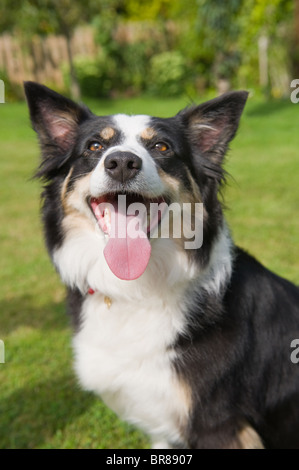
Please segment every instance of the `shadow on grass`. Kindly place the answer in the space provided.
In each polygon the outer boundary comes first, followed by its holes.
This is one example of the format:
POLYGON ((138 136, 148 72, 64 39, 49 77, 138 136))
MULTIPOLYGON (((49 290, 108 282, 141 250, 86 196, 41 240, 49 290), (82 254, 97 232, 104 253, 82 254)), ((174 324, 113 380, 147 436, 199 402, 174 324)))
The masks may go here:
POLYGON ((280 112, 287 108, 289 108, 294 105, 290 100, 284 99, 280 99, 282 100, 276 99, 278 100, 271 100, 260 103, 252 103, 250 107, 246 112, 247 116, 257 117, 261 116, 262 117, 271 115, 271 114, 280 112))
POLYGON ((36 297, 32 295, 29 294, 9 299, 4 299, 0 300, 0 310, 1 314, 0 319, 0 336, 5 336, 20 326, 24 326, 46 330, 61 329, 71 327, 70 320, 66 313, 66 307, 65 302, 52 302, 39 305, 36 297))
POLYGON ((20 388, 8 397, 0 396, 0 414, 1 418, 0 427, 0 448, 4 449, 7 448, 22 449, 35 448, 41 446, 54 435, 58 432, 60 432, 76 418, 85 412, 92 405, 96 398, 88 393, 79 391, 74 384, 74 379, 72 375, 66 375, 52 381, 42 382, 31 388, 20 388))
POLYGON ((67 374, 53 380, 39 382, 34 386, 21 387, 9 396, 0 395, 0 449, 34 449, 38 448, 49 449, 57 448, 62 449, 66 448, 71 449, 87 448, 92 449, 140 449, 149 447, 148 439, 129 424, 119 421, 115 414, 105 406, 97 396, 91 393, 80 390, 73 375, 67 374))

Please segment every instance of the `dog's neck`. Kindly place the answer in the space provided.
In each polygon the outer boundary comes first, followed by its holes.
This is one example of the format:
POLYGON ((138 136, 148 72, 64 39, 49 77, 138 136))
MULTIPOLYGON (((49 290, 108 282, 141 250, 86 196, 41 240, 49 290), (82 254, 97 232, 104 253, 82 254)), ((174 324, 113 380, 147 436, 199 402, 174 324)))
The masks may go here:
MULTIPOLYGON (((188 275, 183 276, 183 280, 188 280, 187 284, 190 288, 189 281, 193 281, 196 291, 199 287, 203 290, 212 295, 219 295, 227 284, 231 276, 233 257, 232 249, 233 245, 227 225, 225 223, 223 227, 215 241, 212 248, 211 255, 209 263, 204 270, 200 270, 190 258, 187 258, 186 253, 182 253, 178 269, 188 270, 188 275)), ((104 302, 109 310, 114 301, 121 300, 123 297, 121 290, 114 294, 112 293, 107 294, 104 290, 96 289, 89 287, 87 291, 87 295, 92 295, 98 292, 104 295, 104 302)), ((185 290, 182 281, 178 279, 178 272, 174 269, 168 272, 168 279, 172 288, 177 287, 183 291, 185 290)), ((152 274, 151 285, 159 279, 159 269, 155 272, 153 266, 151 266, 152 274)), ((157 295, 157 288, 152 288, 151 296, 157 295)), ((142 284, 142 279, 140 279, 137 284, 140 288, 142 284)), ((149 280, 149 273, 147 273, 147 283, 149 280)), ((159 286, 162 287, 163 283, 159 282, 159 286)))

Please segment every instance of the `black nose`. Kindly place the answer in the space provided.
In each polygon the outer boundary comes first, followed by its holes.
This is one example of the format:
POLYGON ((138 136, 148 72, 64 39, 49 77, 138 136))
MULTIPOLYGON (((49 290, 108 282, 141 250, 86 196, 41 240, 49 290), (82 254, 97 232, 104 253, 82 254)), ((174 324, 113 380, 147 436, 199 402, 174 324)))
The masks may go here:
POLYGON ((107 173, 114 179, 122 183, 123 183, 135 177, 137 173, 141 170, 142 164, 141 158, 134 154, 129 152, 114 152, 106 157, 104 162, 104 166, 107 173))

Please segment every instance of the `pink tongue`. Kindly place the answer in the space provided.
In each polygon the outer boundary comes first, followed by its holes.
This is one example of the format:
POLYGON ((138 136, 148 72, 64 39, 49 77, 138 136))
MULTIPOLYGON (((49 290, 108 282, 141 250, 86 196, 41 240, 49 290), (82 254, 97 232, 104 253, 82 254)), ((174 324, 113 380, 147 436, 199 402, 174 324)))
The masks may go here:
POLYGON ((151 246, 147 236, 146 229, 142 229, 142 222, 138 216, 129 216, 115 209, 115 211, 111 218, 111 224, 110 237, 104 250, 104 255, 108 265, 112 272, 119 278, 123 280, 133 280, 139 278, 144 272, 149 262, 151 251, 151 246))

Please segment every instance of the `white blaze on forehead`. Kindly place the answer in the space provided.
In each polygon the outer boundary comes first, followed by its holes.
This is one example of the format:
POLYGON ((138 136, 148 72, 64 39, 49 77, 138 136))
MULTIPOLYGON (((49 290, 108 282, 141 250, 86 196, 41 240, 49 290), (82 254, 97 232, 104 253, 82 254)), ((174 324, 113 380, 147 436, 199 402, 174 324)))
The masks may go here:
POLYGON ((144 130, 148 128, 150 123, 151 117, 144 115, 135 115, 131 116, 123 114, 119 114, 113 117, 116 127, 120 130, 122 135, 120 144, 112 149, 110 150, 114 151, 118 149, 121 151, 130 151, 136 154, 143 159, 143 163, 145 163, 145 159, 149 157, 148 153, 145 148, 140 141, 140 137, 144 130))
POLYGON ((133 182, 130 182, 131 190, 134 190, 133 186, 136 184, 136 193, 150 193, 154 196, 160 196, 164 191, 164 185, 159 176, 154 160, 141 141, 141 136, 144 131, 150 127, 151 117, 146 115, 131 115, 119 114, 112 117, 113 126, 121 132, 121 138, 119 144, 111 147, 104 153, 93 173, 91 177, 91 195, 97 197, 98 194, 102 194, 109 191, 110 182, 110 178, 106 173, 104 167, 105 158, 112 153, 117 152, 131 152, 142 159, 142 169, 133 182))
POLYGON ((121 144, 110 150, 130 151, 140 157, 143 163, 143 173, 148 183, 156 187, 156 185, 160 179, 157 172, 156 166, 153 159, 148 152, 140 140, 141 135, 150 125, 151 118, 146 115, 136 115, 130 116, 122 114, 119 114, 113 117, 117 127, 121 131, 122 135, 121 144))
POLYGON ((136 136, 139 136, 145 128, 149 127, 151 119, 150 116, 144 115, 135 115, 131 116, 123 114, 118 114, 113 117, 113 119, 116 124, 117 128, 121 130, 126 138, 125 140, 136 139, 136 136))

